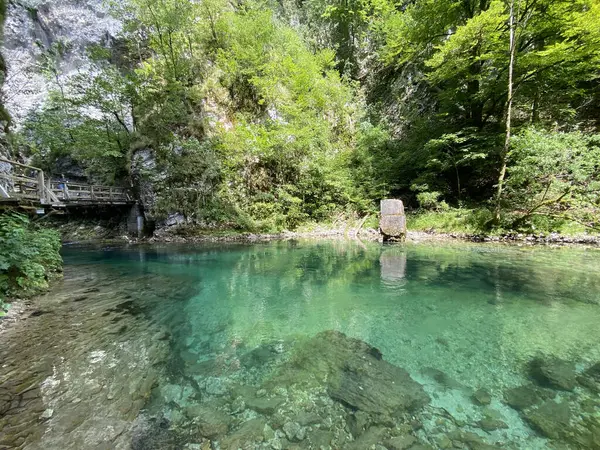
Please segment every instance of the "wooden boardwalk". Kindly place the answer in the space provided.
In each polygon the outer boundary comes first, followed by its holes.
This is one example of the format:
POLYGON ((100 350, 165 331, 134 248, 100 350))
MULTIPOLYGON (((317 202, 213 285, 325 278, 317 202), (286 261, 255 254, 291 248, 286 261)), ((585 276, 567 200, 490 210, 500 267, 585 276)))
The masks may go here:
POLYGON ((127 188, 97 185, 89 185, 52 180, 46 177, 41 169, 12 161, 0 157, 0 204, 6 203, 25 204, 63 208, 71 206, 128 205, 136 202, 127 188))

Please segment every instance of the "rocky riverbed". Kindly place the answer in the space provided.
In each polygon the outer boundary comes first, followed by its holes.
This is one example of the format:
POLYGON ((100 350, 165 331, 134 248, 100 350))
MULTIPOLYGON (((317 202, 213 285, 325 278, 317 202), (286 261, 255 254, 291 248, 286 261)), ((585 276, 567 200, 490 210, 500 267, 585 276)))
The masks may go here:
POLYGON ((174 285, 166 279, 163 285, 166 291, 152 287, 148 276, 138 276, 135 288, 117 272, 108 274, 95 267, 68 268, 65 279, 46 295, 32 301, 20 311, 20 318, 1 331, 0 361, 0 448, 53 449, 77 449, 92 448, 129 449, 132 438, 131 424, 144 406, 168 356, 168 344, 164 329, 145 320, 144 311, 133 307, 133 298, 143 296, 149 309, 167 293, 172 296, 174 285))
MULTIPOLYGON (((599 391, 600 387, 600 363, 581 371, 574 364, 560 360, 535 360, 530 363, 530 383, 506 390, 497 398, 484 387, 469 393, 472 406, 468 420, 454 415, 431 399, 426 389, 401 368, 388 363, 376 348, 336 331, 325 331, 311 338, 295 342, 275 342, 243 353, 233 347, 213 359, 199 361, 185 349, 181 354, 180 371, 154 393, 147 410, 150 426, 144 425, 134 444, 137 449, 155 448, 226 449, 372 449, 381 450, 455 448, 471 449, 532 448, 597 448, 600 443, 599 391)), ((431 368, 426 375, 436 379, 438 391, 469 390, 439 370, 431 368)))
MULTIPOLYGON (((24 306, 19 319, 0 331, 0 448, 43 449, 225 450, 234 449, 396 450, 401 449, 594 449, 600 446, 600 359, 597 341, 584 339, 580 332, 562 332, 569 327, 578 327, 593 335, 593 325, 581 317, 594 317, 594 281, 589 272, 577 284, 590 283, 589 298, 581 294, 571 303, 560 290, 548 290, 540 304, 528 292, 517 301, 509 295, 508 270, 517 266, 520 274, 527 266, 511 252, 512 264, 506 267, 492 266, 496 274, 493 298, 482 292, 478 302, 441 299, 427 291, 465 274, 482 273, 489 256, 488 247, 462 247, 404 253, 396 246, 370 248, 322 243, 298 250, 295 243, 272 243, 250 247, 237 244, 224 248, 220 244, 201 247, 197 252, 147 251, 142 248, 77 250, 68 255, 64 279, 48 294, 24 306), (445 251, 463 265, 467 256, 475 261, 462 272, 443 275, 452 264, 445 251), (558 347, 547 340, 552 336, 566 343, 558 347), (560 330, 553 324, 555 315, 561 316, 560 330), (316 257, 323 257, 327 264, 313 265, 316 257), (420 280, 414 297, 410 293, 416 280, 420 280), (440 273, 433 271, 432 260, 440 265, 440 273), (321 323, 314 315, 330 317, 321 323), (280 267, 293 261, 287 271, 280 267)), ((464 279, 465 293, 479 292, 464 279)))

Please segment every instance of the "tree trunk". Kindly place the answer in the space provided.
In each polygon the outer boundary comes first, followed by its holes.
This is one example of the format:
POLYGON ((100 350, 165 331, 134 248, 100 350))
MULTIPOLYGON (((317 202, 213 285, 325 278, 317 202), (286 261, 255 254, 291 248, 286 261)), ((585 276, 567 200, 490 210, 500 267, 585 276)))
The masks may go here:
POLYGON ((511 119, 513 95, 513 71, 515 55, 515 30, 514 7, 514 0, 510 0, 509 27, 510 25, 510 42, 509 47, 510 51, 508 77, 508 94, 506 120, 506 133, 504 146, 501 157, 501 168, 498 179, 494 220, 496 224, 500 222, 501 206, 501 201, 505 176, 506 172, 511 136, 511 119))

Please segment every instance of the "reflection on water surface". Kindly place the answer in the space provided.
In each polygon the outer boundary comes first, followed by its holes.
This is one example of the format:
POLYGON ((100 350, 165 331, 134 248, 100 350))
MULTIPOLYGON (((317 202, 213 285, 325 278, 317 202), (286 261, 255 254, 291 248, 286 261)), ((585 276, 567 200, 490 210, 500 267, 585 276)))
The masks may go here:
POLYGON ((597 250, 530 248, 463 244, 387 246, 334 242, 276 242, 252 245, 208 245, 195 247, 65 248, 65 281, 42 299, 25 319, 4 332, 0 358, 0 448, 53 449, 249 449, 546 448, 600 448, 600 254, 597 250))

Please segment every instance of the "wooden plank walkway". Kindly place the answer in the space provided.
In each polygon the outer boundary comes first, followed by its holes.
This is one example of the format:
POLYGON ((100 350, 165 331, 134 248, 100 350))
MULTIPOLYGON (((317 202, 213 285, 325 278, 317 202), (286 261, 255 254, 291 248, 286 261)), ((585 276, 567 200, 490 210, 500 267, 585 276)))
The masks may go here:
POLYGON ((28 203, 36 205, 64 208, 76 205, 85 206, 134 204, 135 200, 128 189, 119 187, 73 183, 48 179, 41 169, 6 159, 0 157, 0 203, 28 203))

